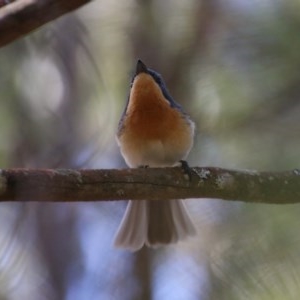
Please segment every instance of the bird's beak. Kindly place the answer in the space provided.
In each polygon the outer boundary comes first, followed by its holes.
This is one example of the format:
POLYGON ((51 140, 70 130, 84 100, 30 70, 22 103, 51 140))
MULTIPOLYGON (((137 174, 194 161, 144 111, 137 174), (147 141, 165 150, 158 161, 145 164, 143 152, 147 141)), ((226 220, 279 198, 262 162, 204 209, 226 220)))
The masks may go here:
POLYGON ((148 73, 148 70, 146 65, 139 59, 137 62, 136 68, 136 72, 135 75, 137 75, 141 73, 148 73))

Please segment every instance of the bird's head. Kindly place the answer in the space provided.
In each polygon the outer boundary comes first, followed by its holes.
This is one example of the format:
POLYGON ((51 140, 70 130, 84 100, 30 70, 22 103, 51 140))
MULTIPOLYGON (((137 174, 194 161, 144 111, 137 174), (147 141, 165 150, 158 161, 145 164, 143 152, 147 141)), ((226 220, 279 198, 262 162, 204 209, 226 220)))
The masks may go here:
POLYGON ((135 73, 132 80, 131 85, 131 93, 137 93, 140 95, 144 94, 145 95, 153 95, 153 97, 162 99, 168 102, 171 107, 181 108, 180 105, 175 102, 168 91, 164 82, 161 75, 155 71, 149 68, 139 59, 137 62, 135 73))

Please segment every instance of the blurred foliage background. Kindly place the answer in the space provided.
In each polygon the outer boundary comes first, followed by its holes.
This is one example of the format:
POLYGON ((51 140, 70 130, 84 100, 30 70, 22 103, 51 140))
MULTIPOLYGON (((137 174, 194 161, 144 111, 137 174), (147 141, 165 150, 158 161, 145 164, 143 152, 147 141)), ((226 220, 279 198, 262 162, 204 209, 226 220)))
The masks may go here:
MULTIPOLYGON (((114 168, 125 167, 116 145, 114 134, 129 91, 131 76, 138 58, 162 74, 172 95, 197 122, 196 144, 189 157, 190 165, 278 171, 299 167, 300 139, 300 2, 296 0, 163 0, 109 1, 97 0, 74 13, 63 17, 32 34, 0 50, 1 73, 0 80, 0 168, 24 167, 41 168, 114 168)), ((180 300, 257 299, 272 300, 299 299, 300 289, 300 206, 232 203, 219 200, 191 199, 188 204, 198 229, 198 236, 184 242, 157 250, 145 249, 135 253, 112 248, 113 237, 124 211, 126 202, 106 203, 2 203, 0 207, 0 299, 61 299, 74 300, 97 299, 163 299, 180 300)))

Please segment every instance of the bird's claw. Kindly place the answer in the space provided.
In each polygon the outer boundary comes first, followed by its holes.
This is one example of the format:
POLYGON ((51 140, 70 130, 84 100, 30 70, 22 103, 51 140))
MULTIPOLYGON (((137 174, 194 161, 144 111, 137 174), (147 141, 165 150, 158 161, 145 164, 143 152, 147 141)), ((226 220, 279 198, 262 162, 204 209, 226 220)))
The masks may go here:
POLYGON ((192 171, 193 171, 191 167, 188 165, 187 161, 184 160, 180 160, 181 167, 183 170, 184 174, 188 176, 189 181, 193 180, 192 179, 192 171))

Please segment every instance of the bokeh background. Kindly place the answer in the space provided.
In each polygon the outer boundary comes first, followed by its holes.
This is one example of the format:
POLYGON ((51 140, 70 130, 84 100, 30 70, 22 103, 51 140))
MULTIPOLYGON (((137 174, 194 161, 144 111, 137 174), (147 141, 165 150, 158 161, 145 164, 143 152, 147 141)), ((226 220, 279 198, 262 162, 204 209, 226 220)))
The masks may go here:
MULTIPOLYGON (((126 166, 118 151, 114 136, 129 90, 131 76, 138 58, 162 74, 172 95, 194 119, 197 125, 195 145, 189 157, 190 165, 276 171, 299 168, 300 137, 300 2, 296 0, 144 0, 112 1, 96 0, 74 13, 65 16, 0 50, 0 168, 27 167, 36 168, 121 168, 126 166)), ((273 300, 300 299, 300 205, 270 205, 202 199, 191 199, 187 203, 198 230, 197 236, 179 244, 155 250, 147 249, 134 253, 112 248, 113 237, 123 214, 127 202, 61 203, 0 203, 0 299, 65 300, 123 299, 185 300, 254 299, 273 300)))

